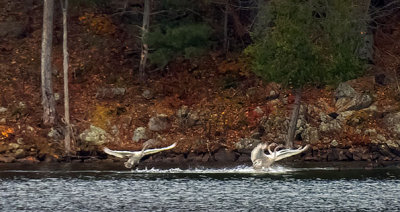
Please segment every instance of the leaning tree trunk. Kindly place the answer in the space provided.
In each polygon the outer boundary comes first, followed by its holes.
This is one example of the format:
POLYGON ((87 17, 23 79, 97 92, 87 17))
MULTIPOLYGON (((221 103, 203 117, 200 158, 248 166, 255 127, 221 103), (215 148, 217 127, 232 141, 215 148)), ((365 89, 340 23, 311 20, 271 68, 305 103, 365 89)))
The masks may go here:
POLYGON ((63 0, 60 0, 62 6, 63 22, 63 54, 64 84, 64 103, 65 123, 66 127, 65 132, 65 138, 64 143, 65 151, 67 155, 70 154, 71 148, 71 132, 69 104, 69 98, 68 77, 68 59, 67 34, 67 18, 68 0, 65 0, 65 2, 63 5, 63 0))
POLYGON ((146 63, 148 55, 148 45, 145 38, 147 34, 149 29, 150 17, 150 8, 151 0, 145 0, 144 3, 143 23, 142 26, 142 34, 141 38, 142 44, 142 49, 140 61, 139 70, 139 76, 141 80, 144 80, 145 78, 145 73, 146 63))
POLYGON ((288 132, 285 145, 287 149, 288 148, 292 148, 293 146, 295 135, 296 127, 299 113, 301 96, 301 89, 296 89, 295 92, 295 98, 294 107, 291 115, 291 119, 290 119, 288 132))
POLYGON ((56 120, 55 102, 54 97, 52 86, 52 78, 51 61, 52 45, 53 23, 53 16, 54 0, 44 0, 43 15, 43 27, 42 40, 41 63, 41 85, 42 95, 43 117, 43 123, 46 125, 54 125, 56 120))

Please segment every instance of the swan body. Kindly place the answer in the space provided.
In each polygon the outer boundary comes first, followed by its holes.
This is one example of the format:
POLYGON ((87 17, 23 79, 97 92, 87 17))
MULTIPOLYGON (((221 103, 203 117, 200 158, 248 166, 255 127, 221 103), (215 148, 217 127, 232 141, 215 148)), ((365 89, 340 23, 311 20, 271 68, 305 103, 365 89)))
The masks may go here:
POLYGON ((260 144, 259 144, 252 150, 251 155, 251 160, 253 164, 253 168, 255 169, 259 169, 268 168, 275 162, 291 156, 299 154, 307 150, 309 146, 309 145, 303 146, 305 147, 300 147, 297 149, 283 149, 278 151, 278 149, 284 147, 281 145, 279 145, 275 147, 274 151, 271 151, 270 147, 277 144, 273 143, 269 145, 268 145, 264 143, 260 144), (269 154, 265 154, 264 152, 267 148, 269 154))

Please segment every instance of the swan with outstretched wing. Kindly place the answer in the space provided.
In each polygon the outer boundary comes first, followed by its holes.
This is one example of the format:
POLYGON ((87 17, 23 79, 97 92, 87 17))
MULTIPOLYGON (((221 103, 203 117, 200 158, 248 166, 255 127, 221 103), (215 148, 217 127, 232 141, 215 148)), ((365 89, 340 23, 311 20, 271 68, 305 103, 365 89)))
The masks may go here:
POLYGON ((303 152, 308 149, 309 145, 303 146, 305 147, 300 147, 297 149, 286 149, 278 150, 278 149, 283 147, 282 145, 278 145, 273 149, 275 150, 271 151, 271 146, 276 145, 275 143, 268 145, 264 143, 263 144, 259 144, 252 150, 251 155, 251 160, 253 164, 253 168, 256 169, 268 168, 275 162, 291 156, 299 154, 303 152), (265 154, 264 152, 267 148, 269 154, 265 154))
POLYGON ((142 150, 140 151, 124 151, 112 150, 106 147, 103 148, 104 152, 110 155, 120 158, 125 158, 125 157, 129 158, 127 162, 124 163, 125 167, 127 168, 131 168, 137 165, 141 159, 143 157, 147 155, 154 154, 162 151, 169 150, 175 147, 177 143, 173 143, 172 145, 166 147, 160 148, 151 149, 147 149, 148 145, 146 144, 144 145, 142 150))

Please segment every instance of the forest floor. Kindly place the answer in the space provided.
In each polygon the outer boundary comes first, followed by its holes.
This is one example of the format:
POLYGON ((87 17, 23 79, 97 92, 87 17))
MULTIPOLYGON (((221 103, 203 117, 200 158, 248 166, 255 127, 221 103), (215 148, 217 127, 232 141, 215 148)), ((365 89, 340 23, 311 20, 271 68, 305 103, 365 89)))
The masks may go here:
MULTIPOLYGON (((232 53, 226 55, 219 51, 215 50, 200 58, 192 60, 178 59, 172 62, 162 70, 151 72, 152 68, 148 68, 148 79, 144 82, 137 78, 139 49, 134 37, 128 33, 123 24, 115 23, 111 16, 91 11, 70 14, 69 22, 69 77, 71 121, 75 134, 74 150, 77 155, 95 155, 99 148, 87 148, 79 140, 78 135, 92 124, 111 132, 117 126, 118 132, 113 135, 115 139, 106 145, 111 149, 140 150, 143 142, 132 142, 133 131, 138 127, 146 127, 150 118, 158 114, 165 114, 169 117, 174 117, 179 109, 186 105, 192 111, 198 111, 199 123, 194 126, 187 126, 177 120, 172 120, 172 126, 168 131, 157 133, 153 137, 161 137, 159 145, 163 146, 180 141, 174 152, 187 154, 191 152, 208 153, 223 148, 234 150, 236 141, 251 136, 257 129, 257 123, 262 115, 253 112, 258 106, 266 111, 267 93, 278 88, 280 97, 288 100, 279 107, 284 109, 281 113, 290 115, 294 98, 289 90, 281 89, 278 84, 264 82, 251 72, 247 59, 242 54, 232 53), (95 96, 103 88, 123 88, 127 90, 123 96, 95 96), (144 90, 152 93, 150 98, 143 97, 144 90)), ((29 31, 24 38, 4 38, 0 45, 0 107, 7 108, 7 115, 0 124, 0 144, 16 143, 30 147, 32 153, 26 154, 41 159, 46 157, 61 158, 63 154, 63 144, 60 140, 54 141, 47 136, 51 128, 42 125, 42 114, 40 82, 40 61, 42 25, 41 8, 37 7, 32 14, 29 31)), ((390 85, 374 87, 378 96, 376 101, 381 107, 399 105, 398 94, 399 90, 397 77, 400 69, 400 16, 390 19, 385 27, 377 30, 375 34, 375 66, 366 73, 367 77, 381 74, 396 81, 390 85)), ((53 90, 61 97, 57 100, 58 128, 63 128, 63 110, 62 27, 60 17, 55 19, 55 35, 53 43, 53 90)), ((334 111, 333 87, 314 88, 310 87, 303 90, 302 105, 324 100, 329 108, 334 111)))

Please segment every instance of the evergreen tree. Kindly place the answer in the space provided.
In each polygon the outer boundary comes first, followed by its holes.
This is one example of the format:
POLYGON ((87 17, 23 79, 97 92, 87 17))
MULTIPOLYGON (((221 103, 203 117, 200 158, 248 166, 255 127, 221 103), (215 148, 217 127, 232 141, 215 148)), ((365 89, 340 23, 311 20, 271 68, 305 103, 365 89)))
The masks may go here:
POLYGON ((199 56, 205 52, 211 45, 210 39, 212 31, 211 27, 203 20, 201 13, 200 8, 205 8, 202 1, 196 1, 190 0, 186 1, 174 0, 163 0, 159 2, 158 11, 162 11, 154 17, 154 24, 147 35, 146 40, 149 46, 149 59, 151 63, 156 65, 159 67, 164 67, 170 61, 177 57, 182 56, 189 58, 199 56))
POLYGON ((341 0, 330 1, 312 0, 305 1, 301 0, 272 0, 261 7, 256 28, 252 35, 254 43, 245 50, 253 59, 253 70, 259 75, 267 80, 279 82, 286 86, 301 87, 307 84, 316 85, 329 84, 353 78, 362 73, 363 63, 357 55, 357 49, 361 46, 363 37, 362 33, 365 28, 365 21, 361 8, 356 6, 353 1, 341 0))
POLYGON ((266 80, 275 81, 289 87, 296 89, 295 106, 293 110, 289 126, 286 142, 286 147, 292 147, 300 104, 301 88, 306 85, 318 85, 331 84, 351 79, 362 73, 363 67, 363 62, 357 54, 358 50, 362 46, 363 34, 366 25, 364 17, 366 14, 361 7, 356 5, 354 0, 336 0, 332 1, 312 0, 271 0, 260 8, 258 22, 255 30, 252 35, 254 43, 245 50, 252 58, 253 71, 266 80))

